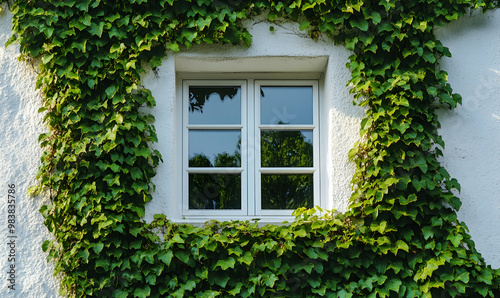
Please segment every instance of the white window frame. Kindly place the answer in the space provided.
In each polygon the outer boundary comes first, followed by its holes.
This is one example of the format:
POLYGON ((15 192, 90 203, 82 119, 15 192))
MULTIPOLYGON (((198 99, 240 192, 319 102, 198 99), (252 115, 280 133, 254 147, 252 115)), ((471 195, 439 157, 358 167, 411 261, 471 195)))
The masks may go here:
POLYGON ((194 221, 211 219, 224 220, 230 220, 235 219, 242 220, 261 219, 265 222, 278 222, 291 219, 293 210, 265 210, 261 208, 260 191, 261 173, 272 174, 283 174, 287 173, 300 174, 313 174, 313 206, 319 205, 325 207, 321 193, 321 178, 320 155, 321 151, 320 128, 320 117, 319 108, 320 104, 318 75, 298 74, 258 74, 254 73, 242 74, 197 74, 179 75, 178 79, 182 86, 180 97, 182 112, 182 219, 189 221, 194 221), (241 168, 189 168, 188 163, 188 129, 241 129, 242 141, 241 168), (273 86, 313 86, 313 125, 260 125, 260 89, 262 85, 273 86), (189 86, 241 86, 241 125, 194 125, 188 125, 189 86), (260 129, 277 129, 282 130, 313 130, 313 167, 302 168, 261 168, 260 145, 260 129), (227 209, 223 210, 189 209, 189 187, 188 183, 189 173, 208 173, 241 173, 242 206, 240 210, 227 209), (247 150, 247 148, 257 148, 254 150, 247 150))
POLYGON ((228 168, 191 168, 188 164, 189 157, 188 148, 188 136, 189 130, 209 130, 213 129, 222 130, 241 130, 241 140, 242 138, 241 148, 246 148, 247 132, 247 120, 246 116, 247 94, 247 83, 243 80, 187 80, 183 82, 182 102, 183 110, 183 152, 182 156, 183 170, 183 192, 182 196, 183 206, 183 216, 204 215, 210 214, 216 216, 245 216, 248 214, 247 207, 247 184, 243 183, 247 178, 248 171, 246 170, 247 158, 246 154, 241 154, 241 166, 238 168, 234 167, 228 168), (233 124, 221 125, 198 125, 188 124, 189 86, 240 86, 241 90, 241 123, 238 125, 233 124), (196 209, 189 209, 189 187, 188 182, 190 173, 196 174, 211 173, 215 173, 223 174, 233 174, 240 173, 242 182, 241 187, 241 210, 229 209, 218 210, 196 209))
POLYGON ((265 210, 261 208, 261 178, 262 174, 313 174, 313 207, 317 205, 321 205, 319 193, 319 140, 319 114, 318 110, 319 102, 318 80, 256 80, 254 83, 254 99, 255 108, 253 109, 255 121, 251 127, 256 129, 254 139, 256 146, 255 170, 253 172, 255 175, 255 188, 256 192, 255 196, 255 211, 256 215, 273 216, 290 216, 293 210, 265 210), (260 87, 265 85, 270 86, 311 86, 313 89, 313 123, 309 125, 265 125, 261 124, 260 113, 260 87), (282 167, 265 168, 261 166, 261 143, 260 145, 261 136, 260 132, 267 129, 284 130, 313 130, 313 167, 282 167))

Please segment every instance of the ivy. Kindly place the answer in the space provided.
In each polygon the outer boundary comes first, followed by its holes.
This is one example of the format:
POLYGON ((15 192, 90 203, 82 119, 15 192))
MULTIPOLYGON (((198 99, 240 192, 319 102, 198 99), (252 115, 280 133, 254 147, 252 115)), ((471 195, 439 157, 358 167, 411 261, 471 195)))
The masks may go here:
POLYGON ((484 296, 500 295, 499 272, 487 265, 476 250, 465 225, 456 219, 460 201, 453 193, 461 187, 437 161, 444 143, 438 132, 437 105, 455 107, 462 101, 447 82, 447 74, 437 67, 440 58, 451 54, 434 35, 433 30, 466 14, 471 9, 492 9, 499 6, 497 1, 374 0, 360 1, 285 0, 281 1, 145 0, 113 1, 85 0, 16 1, 12 6, 14 34, 8 43, 20 43, 22 58, 40 60, 37 87, 44 93, 43 111, 49 131, 38 138, 44 150, 37 178, 40 183, 29 190, 34 194, 47 193, 52 202, 40 208, 47 227, 56 240, 44 242, 42 248, 56 264, 55 273, 63 273, 62 292, 70 296, 136 297, 183 296, 349 297, 358 296, 381 297, 484 296), (286 19, 295 22, 313 38, 327 36, 352 52, 347 66, 353 74, 350 83, 356 104, 366 107, 366 116, 361 123, 361 138, 348 155, 356 165, 351 208, 345 215, 319 209, 324 215, 316 215, 316 210, 296 210, 296 221, 279 226, 258 227, 255 222, 209 222, 203 227, 175 224, 159 214, 151 224, 142 223, 146 203, 151 200, 152 178, 162 155, 149 145, 157 140, 153 117, 143 112, 141 107, 153 107, 155 103, 150 91, 141 86, 140 77, 147 65, 158 67, 169 50, 177 52, 197 44, 229 43, 250 45, 252 36, 242 24, 244 20, 263 13, 271 21, 286 19))

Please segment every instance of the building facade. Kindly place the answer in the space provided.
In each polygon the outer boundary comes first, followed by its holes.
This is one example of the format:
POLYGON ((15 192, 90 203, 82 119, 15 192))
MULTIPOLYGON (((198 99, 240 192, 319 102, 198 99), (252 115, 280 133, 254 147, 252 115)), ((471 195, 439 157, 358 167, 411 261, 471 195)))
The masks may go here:
MULTIPOLYGON (((154 213, 164 213, 172 220, 198 224, 212 218, 227 219, 260 217, 264 222, 275 223, 288 218, 288 213, 267 214, 264 207, 253 205, 250 196, 244 202, 248 208, 245 214, 193 212, 186 201, 188 175, 182 174, 193 169, 193 175, 202 175, 188 163, 190 148, 196 145, 189 143, 189 135, 200 127, 190 125, 185 115, 186 101, 184 88, 201 85, 208 80, 224 84, 245 86, 246 96, 241 118, 256 118, 259 110, 250 111, 250 103, 255 101, 259 94, 256 84, 275 87, 300 82, 294 86, 313 86, 314 94, 311 123, 299 123, 296 130, 311 132, 315 160, 312 165, 300 170, 298 174, 314 176, 312 202, 328 209, 347 210, 354 165, 348 161, 348 152, 359 138, 359 126, 364 113, 362 108, 354 105, 347 85, 350 75, 346 65, 350 53, 341 46, 332 46, 330 41, 323 40, 313 41, 294 24, 271 25, 260 19, 253 19, 246 24, 253 37, 252 46, 197 46, 181 53, 169 53, 159 69, 149 71, 143 78, 143 86, 151 90, 158 104, 151 112, 155 117, 159 142, 154 145, 163 155, 163 161, 157 169, 153 199, 146 207, 146 220, 151 220, 154 213)), ((500 166, 500 139, 497 135, 500 125, 500 10, 483 14, 473 14, 438 30, 436 34, 454 57, 442 59, 440 67, 448 72, 451 85, 463 98, 463 105, 452 111, 445 109, 440 110, 441 132, 446 145, 441 163, 462 184, 462 191, 459 195, 463 204, 458 217, 467 225, 478 250, 489 264, 496 268, 500 267, 500 233, 497 228, 500 224, 500 177, 497 173, 500 166)), ((5 244, 0 262, 4 278, 15 264, 15 292, 7 287, 13 283, 2 277, 2 292, 15 297, 55 297, 58 291, 58 277, 52 277, 53 269, 41 249, 42 241, 52 238, 43 225, 43 219, 38 210, 47 198, 31 198, 26 195, 27 188, 36 183, 35 178, 41 154, 37 138, 45 129, 41 114, 36 113, 41 105, 41 95, 35 89, 36 66, 32 63, 18 61, 18 47, 14 45, 7 48, 0 47, 0 107, 2 111, 0 137, 2 141, 0 153, 1 183, 4 193, 15 188, 16 200, 16 226, 14 251, 5 244), (13 252, 16 261, 10 259, 13 252)), ((257 158, 261 151, 258 134, 260 130, 283 130, 258 123, 246 132, 246 149, 241 149, 241 155, 247 156, 244 166, 237 167, 249 173, 242 187, 252 188, 256 180, 260 179, 255 168, 264 165, 257 158)), ((11 35, 11 14, 5 11, 0 17, 0 44, 4 44, 11 35)), ((274 111, 268 118, 275 116, 278 121, 295 116, 291 107, 274 111)), ((1 231, 2 239, 8 239, 7 219, 1 231)), ((7 205, 2 203, 2 218, 7 218, 8 212, 7 205)), ((221 128, 217 124, 201 129, 214 131, 221 128)), ((239 126, 230 126, 222 130, 239 130, 239 126)), ((282 169, 283 173, 288 173, 294 169, 282 169)))

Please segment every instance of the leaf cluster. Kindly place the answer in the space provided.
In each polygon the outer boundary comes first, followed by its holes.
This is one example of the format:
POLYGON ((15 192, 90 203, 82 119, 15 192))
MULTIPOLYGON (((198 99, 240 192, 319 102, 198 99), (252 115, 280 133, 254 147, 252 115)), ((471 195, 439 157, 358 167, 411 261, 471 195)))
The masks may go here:
POLYGON ((454 195, 460 186, 438 162, 444 142, 437 132, 439 125, 435 109, 443 104, 454 108, 461 100, 448 83, 446 73, 438 69, 439 57, 451 55, 434 35, 433 29, 463 16, 472 8, 492 9, 499 6, 498 1, 372 0, 285 0, 281 1, 185 0, 138 0, 116 1, 94 0, 37 0, 15 2, 12 7, 14 34, 8 43, 20 43, 22 59, 40 59, 37 86, 45 94, 41 111, 49 131, 38 137, 44 150, 37 178, 40 183, 29 190, 36 195, 46 191, 52 202, 40 208, 47 227, 56 238, 43 244, 43 248, 56 265, 56 273, 63 273, 62 290, 70 296, 103 296, 126 297, 171 296, 178 297, 247 296, 315 297, 319 296, 428 297, 446 293, 451 296, 493 296, 499 292, 498 272, 488 267, 475 249, 466 227, 455 217, 461 201, 454 195), (156 105, 150 91, 141 86, 141 75, 147 67, 157 68, 168 51, 179 51, 197 44, 227 43, 249 45, 252 37, 243 24, 244 20, 263 13, 270 22, 286 19, 295 22, 313 38, 327 36, 352 52, 348 65, 352 74, 350 85, 357 104, 366 108, 366 115, 361 124, 361 138, 349 155, 356 165, 351 208, 345 215, 316 216, 312 211, 298 210, 296 221, 279 226, 263 226, 246 222, 210 223, 204 228, 175 224, 160 216, 151 224, 142 223, 146 203, 151 200, 152 178, 162 155, 150 147, 157 139, 152 117, 143 108, 156 105))

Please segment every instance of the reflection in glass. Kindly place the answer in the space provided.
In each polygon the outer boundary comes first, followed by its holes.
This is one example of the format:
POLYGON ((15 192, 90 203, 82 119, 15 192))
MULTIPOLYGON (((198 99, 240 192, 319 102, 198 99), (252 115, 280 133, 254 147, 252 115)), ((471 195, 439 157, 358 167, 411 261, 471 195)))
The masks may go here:
POLYGON ((261 179, 261 201, 262 209, 295 209, 300 207, 313 208, 313 174, 281 174, 277 175, 273 174, 262 174, 261 179))
POLYGON ((241 138, 240 130, 190 130, 189 133, 188 147, 189 155, 189 167, 241 167, 241 156, 240 152, 241 138))
POLYGON ((261 124, 313 124, 313 90, 312 86, 264 86, 260 88, 261 90, 260 113, 261 124))
POLYGON ((241 174, 189 174, 189 209, 241 209, 241 174))
POLYGON ((189 86, 189 124, 241 124, 241 96, 240 87, 225 87, 203 86, 189 86))
POLYGON ((284 131, 268 130, 263 130, 261 133, 261 167, 313 167, 313 144, 312 142, 313 134, 312 130, 293 131, 289 130, 284 131))

